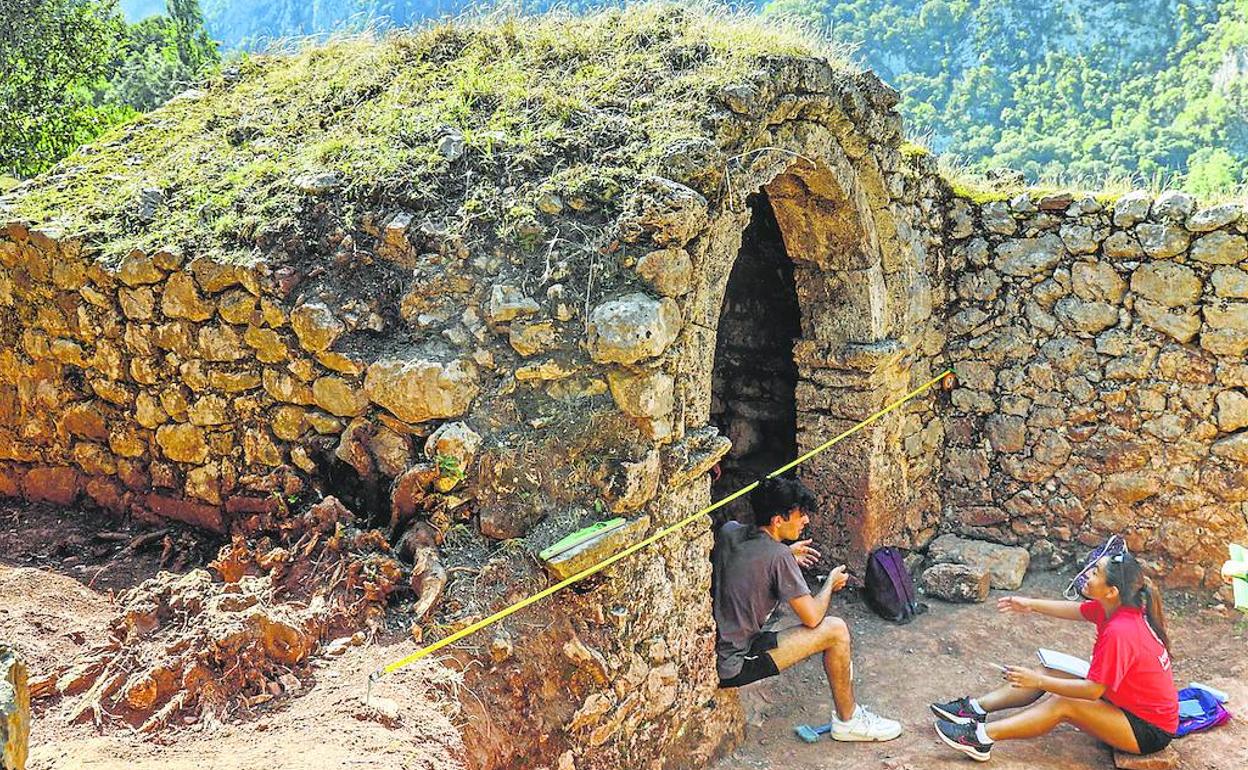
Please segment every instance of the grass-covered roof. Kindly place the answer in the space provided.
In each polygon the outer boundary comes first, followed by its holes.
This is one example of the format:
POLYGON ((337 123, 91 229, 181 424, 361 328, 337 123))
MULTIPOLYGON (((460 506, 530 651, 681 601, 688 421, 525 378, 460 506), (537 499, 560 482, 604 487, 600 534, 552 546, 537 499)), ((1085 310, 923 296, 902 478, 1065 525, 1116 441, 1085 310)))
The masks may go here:
POLYGON ((662 149, 678 139, 708 137, 707 116, 715 109, 714 92, 756 70, 762 56, 829 56, 837 67, 850 67, 800 29, 709 6, 684 9, 658 3, 579 15, 485 16, 374 37, 345 38, 284 53, 248 56, 212 81, 82 148, 48 173, 20 187, 9 199, 10 214, 84 235, 110 255, 165 246, 247 262, 277 247, 327 200, 339 221, 352 228, 360 214, 393 206, 436 213, 450 229, 489 226, 503 237, 521 235, 537 215, 544 195, 594 206, 628 188, 639 175, 656 171, 662 149), (338 178, 330 191, 313 194, 295 180, 319 174, 338 178))

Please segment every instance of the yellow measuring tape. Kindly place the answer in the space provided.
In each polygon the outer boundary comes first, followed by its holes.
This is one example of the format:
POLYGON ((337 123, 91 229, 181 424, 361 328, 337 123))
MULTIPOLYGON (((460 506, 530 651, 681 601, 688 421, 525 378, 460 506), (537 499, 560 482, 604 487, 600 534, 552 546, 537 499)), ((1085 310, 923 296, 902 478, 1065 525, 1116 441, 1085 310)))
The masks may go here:
MULTIPOLYGON (((392 673, 484 628, 614 564, 688 525, 692 522, 756 488, 762 480, 756 480, 748 485, 610 557, 508 607, 382 668, 370 675, 370 684, 384 674, 392 673)), ((953 372, 947 369, 919 387, 819 446, 807 452, 791 462, 769 473, 763 480, 773 478, 784 473, 827 449, 911 400, 953 372)))

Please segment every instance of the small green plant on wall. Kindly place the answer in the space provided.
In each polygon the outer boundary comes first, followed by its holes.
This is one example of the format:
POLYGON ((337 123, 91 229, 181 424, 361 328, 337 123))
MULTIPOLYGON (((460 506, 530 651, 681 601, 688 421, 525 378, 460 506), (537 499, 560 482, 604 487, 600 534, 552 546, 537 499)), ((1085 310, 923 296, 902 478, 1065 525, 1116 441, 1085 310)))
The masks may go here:
POLYGON ((438 453, 434 460, 439 476, 435 483, 439 491, 446 492, 454 488, 465 477, 465 473, 458 460, 455 456, 438 453))

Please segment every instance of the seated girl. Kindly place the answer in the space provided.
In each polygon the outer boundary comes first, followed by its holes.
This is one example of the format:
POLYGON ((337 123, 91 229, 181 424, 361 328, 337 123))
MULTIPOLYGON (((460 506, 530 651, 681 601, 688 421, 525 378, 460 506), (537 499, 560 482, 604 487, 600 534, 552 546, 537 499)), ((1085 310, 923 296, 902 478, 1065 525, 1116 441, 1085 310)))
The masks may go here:
POLYGON ((1145 577, 1137 560, 1129 552, 1098 559, 1081 592, 1088 600, 1083 602, 1053 601, 1014 596, 998 599, 999 611, 1021 613, 1034 612, 1061 619, 1095 622, 1097 633, 1087 678, 1077 678, 1052 669, 1033 670, 1006 666, 1003 677, 1009 684, 980 697, 930 705, 937 717, 936 729, 941 741, 979 761, 988 761, 995 742, 1041 736, 1066 722, 1121 751, 1146 755, 1166 748, 1178 727, 1178 705, 1159 590, 1145 577), (1015 708, 1024 709, 999 721, 987 722, 988 713, 1015 708))

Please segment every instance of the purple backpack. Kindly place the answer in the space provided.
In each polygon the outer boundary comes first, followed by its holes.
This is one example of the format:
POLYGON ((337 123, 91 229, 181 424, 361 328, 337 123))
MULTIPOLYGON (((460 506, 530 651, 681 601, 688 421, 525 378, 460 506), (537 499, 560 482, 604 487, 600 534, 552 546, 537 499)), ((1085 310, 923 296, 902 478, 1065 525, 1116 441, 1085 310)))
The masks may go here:
POLYGON ((1179 691, 1178 696, 1181 712, 1176 737, 1181 737, 1189 733, 1208 729, 1222 724, 1231 719, 1231 714, 1211 692, 1197 687, 1188 687, 1179 691))
POLYGON ((917 602, 912 579, 897 548, 885 546, 872 551, 868 557, 865 573, 863 595, 867 604, 884 619, 901 624, 907 623, 927 609, 926 605, 917 602))

